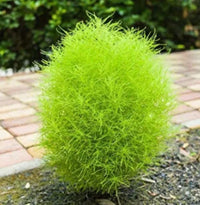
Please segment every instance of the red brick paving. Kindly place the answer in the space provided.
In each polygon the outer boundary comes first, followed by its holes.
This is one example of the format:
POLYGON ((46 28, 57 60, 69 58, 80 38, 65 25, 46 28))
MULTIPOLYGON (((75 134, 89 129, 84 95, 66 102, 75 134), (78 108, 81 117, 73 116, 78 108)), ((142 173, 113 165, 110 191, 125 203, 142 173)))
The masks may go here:
POLYGON ((4 128, 9 128, 16 127, 24 125, 34 123, 32 122, 37 122, 38 120, 37 116, 33 115, 29 115, 31 116, 17 118, 13 119, 11 119, 5 120, 1 123, 4 128))
POLYGON ((173 111, 173 115, 175 115, 183 113, 188 112, 193 110, 193 108, 184 104, 181 104, 173 111))
POLYGON ((183 94, 178 97, 178 100, 183 102, 192 100, 196 99, 200 99, 200 92, 191 92, 189 93, 183 94))
POLYGON ((199 109, 200 107, 200 99, 196 99, 198 100, 194 100, 185 102, 187 105, 195 109, 199 109))
POLYGON ((20 149, 22 149, 22 146, 13 138, 14 139, 1 140, 0 143, 0 149, 1 147, 0 151, 0 154, 8 152, 10 152, 20 149))
POLYGON ((14 136, 21 136, 29 134, 38 132, 38 131, 40 127, 39 123, 33 123, 31 124, 23 125, 15 127, 8 128, 8 131, 14 136))
POLYGON ((35 134, 31 134, 17 137, 17 139, 23 146, 27 148, 33 146, 37 145, 39 140, 39 133, 33 133, 35 134))
POLYGON ((42 158, 42 157, 44 154, 44 150, 41 148, 37 146, 35 146, 28 148, 29 155, 30 154, 31 154, 33 158, 42 158))
POLYGON ((13 119, 15 118, 29 116, 35 114, 36 112, 34 109, 29 107, 29 108, 17 110, 14 110, 7 112, 0 113, 0 120, 13 119))
MULTIPOLYGON (((37 96, 39 93, 39 89, 37 88, 41 75, 38 73, 33 73, 31 74, 16 74, 10 77, 0 77, 0 168, 5 167, 36 158, 41 158, 44 152, 45 151, 37 146, 39 135, 39 122, 36 116, 37 108, 37 96)), ((200 50, 193 50, 195 51, 190 51, 175 53, 169 55, 165 55, 166 61, 170 70, 174 72, 172 75, 174 82, 173 88, 177 94, 177 98, 180 103, 176 110, 173 111, 173 122, 182 125, 182 130, 194 129, 195 128, 200 128, 200 50)))
POLYGON ((38 74, 17 74, 13 76, 8 78, 0 77, 0 168, 9 166, 17 164, 21 162, 32 160, 37 156, 39 157, 42 152, 39 152, 37 147, 33 148, 38 144, 39 128, 39 123, 38 118, 35 114, 37 112, 35 108, 37 104, 36 101, 37 101, 38 89, 34 86, 36 85, 40 75, 38 74), (38 153, 37 155, 36 150, 38 153))
POLYGON ((13 104, 2 106, 0 108, 0 113, 7 112, 20 109, 28 108, 25 104, 19 103, 15 103, 13 104))
POLYGON ((200 118, 200 112, 196 110, 195 110, 188 112, 175 115, 176 116, 173 116, 172 120, 173 122, 178 124, 189 121, 193 120, 198 119, 200 118))
POLYGON ((9 99, 11 100, 1 101, 0 102, 0 107, 8 105, 11 105, 15 103, 18 103, 18 101, 13 99, 9 99))
MULTIPOLYGON (((9 133, 9 132, 5 130, 1 127, 0 128, 0 142, 2 140, 6 140, 12 138, 14 137, 9 133)), ((0 149, 1 149, 1 148, 0 147, 0 149)))
POLYGON ((187 87, 190 89, 196 91, 200 91, 200 84, 194 84, 193 86, 193 84, 187 87))

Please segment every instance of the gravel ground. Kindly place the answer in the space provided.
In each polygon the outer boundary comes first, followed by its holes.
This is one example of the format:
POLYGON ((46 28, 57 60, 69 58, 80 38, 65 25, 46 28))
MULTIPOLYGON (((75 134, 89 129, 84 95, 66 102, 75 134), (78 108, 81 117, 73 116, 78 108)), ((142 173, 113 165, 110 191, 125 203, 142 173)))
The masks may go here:
MULTIPOLYGON (((150 167, 147 175, 141 176, 141 180, 137 181, 137 182, 133 180, 130 187, 120 189, 119 194, 121 205, 148 205, 159 204, 164 205, 168 204, 195 205, 200 205, 200 130, 196 130, 189 133, 178 136, 168 152, 160 156, 160 163, 152 167, 150 167)), ((60 181, 55 176, 53 171, 45 168, 41 168, 9 177, 0 179, 0 204, 5 205, 76 205, 109 205, 118 204, 118 201, 115 196, 104 195, 100 195, 93 193, 76 193, 68 190, 67 185, 60 181)))

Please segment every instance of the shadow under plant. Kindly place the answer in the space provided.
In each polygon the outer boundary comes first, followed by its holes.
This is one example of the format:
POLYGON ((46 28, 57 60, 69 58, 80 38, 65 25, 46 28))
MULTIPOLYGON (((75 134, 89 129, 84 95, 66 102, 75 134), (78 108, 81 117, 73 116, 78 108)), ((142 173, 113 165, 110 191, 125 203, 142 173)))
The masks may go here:
MULTIPOLYGON (((200 204, 200 176, 199 172, 200 168, 200 130, 196 130, 189 133, 178 136, 170 150, 166 153, 160 156, 160 163, 154 166, 150 167, 146 176, 141 176, 141 179, 137 182, 133 180, 129 188, 121 188, 119 191, 119 197, 122 205, 141 204, 200 204)), ((55 177, 53 170, 44 168, 39 169, 0 179, 0 204, 4 205, 13 204, 22 205, 26 204, 35 205, 39 204, 48 205, 55 205, 53 204, 62 205, 66 204, 73 205, 97 205, 103 203, 107 205, 118 204, 116 197, 113 195, 99 195, 95 193, 86 192, 82 193, 77 193, 68 190, 68 186, 55 177)))

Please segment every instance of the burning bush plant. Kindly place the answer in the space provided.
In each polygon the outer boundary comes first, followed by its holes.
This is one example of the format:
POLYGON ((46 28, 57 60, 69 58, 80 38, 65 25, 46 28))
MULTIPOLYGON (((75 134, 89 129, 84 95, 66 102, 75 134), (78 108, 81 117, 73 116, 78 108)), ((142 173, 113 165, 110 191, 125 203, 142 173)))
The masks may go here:
POLYGON ((90 190, 105 193, 117 192, 119 186, 128 186, 131 180, 155 161, 156 157, 165 146, 165 142, 172 134, 173 128, 170 122, 170 112, 174 107, 174 98, 171 87, 171 81, 167 71, 160 58, 153 38, 149 38, 143 35, 141 31, 137 31, 133 29, 127 30, 120 27, 119 23, 107 22, 96 17, 91 17, 89 21, 85 23, 81 22, 77 24, 75 29, 70 32, 66 32, 59 45, 53 47, 50 59, 42 67, 44 77, 41 84, 42 93, 40 97, 40 117, 43 125, 41 131, 41 144, 46 150, 47 162, 56 168, 58 175, 77 190, 90 190))

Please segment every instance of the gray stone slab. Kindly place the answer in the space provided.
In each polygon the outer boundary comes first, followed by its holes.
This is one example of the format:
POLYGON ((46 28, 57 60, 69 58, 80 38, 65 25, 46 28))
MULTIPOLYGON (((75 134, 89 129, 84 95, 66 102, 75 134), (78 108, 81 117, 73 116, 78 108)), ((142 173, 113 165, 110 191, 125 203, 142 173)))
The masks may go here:
POLYGON ((44 163, 42 159, 36 159, 29 161, 25 161, 21 163, 16 164, 8 167, 2 168, 0 168, 0 177, 5 177, 7 176, 16 174, 22 172, 27 171, 32 169, 37 168, 43 165, 44 163))

